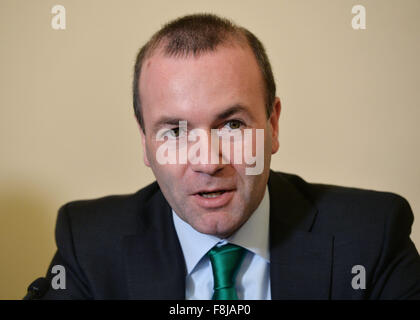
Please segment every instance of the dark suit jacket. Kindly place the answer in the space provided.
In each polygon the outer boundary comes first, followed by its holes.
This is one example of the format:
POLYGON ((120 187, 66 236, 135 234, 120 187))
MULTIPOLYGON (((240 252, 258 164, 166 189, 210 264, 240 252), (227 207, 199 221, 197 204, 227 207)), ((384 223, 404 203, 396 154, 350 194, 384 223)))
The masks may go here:
MULTIPOLYGON (((309 184, 296 175, 271 172, 268 185, 270 196, 270 270, 272 299, 397 299, 420 298, 420 259, 417 251, 409 236, 413 219, 413 214, 407 201, 396 194, 318 184, 309 184), (362 265, 366 271, 366 289, 352 289, 353 269, 354 265, 362 265)), ((184 299, 186 270, 183 254, 175 230, 169 205, 155 182, 134 194, 128 195, 110 196, 98 199, 71 202, 61 207, 57 218, 56 233, 57 250, 47 274, 48 279, 52 279, 51 268, 55 265, 63 265, 66 270, 66 289, 49 289, 43 299, 184 299)))

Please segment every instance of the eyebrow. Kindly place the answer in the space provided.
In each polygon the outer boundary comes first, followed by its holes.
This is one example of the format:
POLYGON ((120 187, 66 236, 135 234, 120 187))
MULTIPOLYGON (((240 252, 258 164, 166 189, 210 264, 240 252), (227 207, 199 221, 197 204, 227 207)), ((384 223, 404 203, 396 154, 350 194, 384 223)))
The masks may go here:
POLYGON ((244 113, 250 118, 253 120, 254 120, 254 118, 250 112, 249 112, 247 107, 239 103, 238 103, 231 106, 217 115, 216 114, 215 120, 218 121, 228 118, 233 115, 239 113, 244 113))
POLYGON ((156 130, 165 125, 179 125, 179 121, 182 121, 186 119, 175 118, 166 116, 163 116, 155 123, 154 128, 156 130))
MULTIPOLYGON (((245 113, 252 120, 254 120, 254 117, 249 112, 247 107, 242 104, 238 103, 232 105, 225 110, 218 114, 214 117, 214 122, 220 121, 224 119, 228 118, 233 115, 239 113, 245 113)), ((163 116, 153 125, 155 133, 158 129, 166 125, 179 125, 179 121, 184 121, 187 119, 183 118, 179 118, 167 116, 163 116)))

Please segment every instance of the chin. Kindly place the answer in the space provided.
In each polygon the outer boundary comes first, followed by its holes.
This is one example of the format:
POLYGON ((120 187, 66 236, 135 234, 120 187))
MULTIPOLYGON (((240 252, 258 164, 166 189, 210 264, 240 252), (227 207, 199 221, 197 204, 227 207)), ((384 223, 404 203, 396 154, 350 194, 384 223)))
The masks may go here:
POLYGON ((221 229, 203 228, 202 231, 198 230, 199 232, 205 234, 215 236, 222 239, 226 239, 227 238, 235 232, 230 229, 221 229))
POLYGON ((210 213, 204 216, 200 222, 193 226, 198 232, 219 237, 220 238, 227 238, 232 234, 239 228, 241 224, 231 219, 227 218, 226 214, 220 213, 221 214, 210 213))

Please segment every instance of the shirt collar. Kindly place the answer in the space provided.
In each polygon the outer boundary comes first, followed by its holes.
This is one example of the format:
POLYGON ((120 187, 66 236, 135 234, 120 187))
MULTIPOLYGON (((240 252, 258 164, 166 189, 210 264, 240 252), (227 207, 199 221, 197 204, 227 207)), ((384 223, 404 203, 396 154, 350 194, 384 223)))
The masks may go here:
POLYGON ((226 239, 222 239, 218 237, 201 233, 197 231, 184 221, 180 219, 174 210, 172 210, 173 219, 175 227, 185 259, 188 274, 190 274, 201 259, 212 247, 219 243, 226 242, 238 245, 245 248, 269 262, 270 261, 269 254, 269 194, 267 186, 265 192, 263 199, 257 208, 246 222, 232 235, 226 239))

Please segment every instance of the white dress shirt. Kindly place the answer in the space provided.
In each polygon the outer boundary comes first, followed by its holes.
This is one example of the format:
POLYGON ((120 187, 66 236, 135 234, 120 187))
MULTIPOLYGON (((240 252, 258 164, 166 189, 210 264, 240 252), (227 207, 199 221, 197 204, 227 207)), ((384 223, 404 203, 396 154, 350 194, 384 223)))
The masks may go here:
POLYGON ((236 288, 239 300, 271 300, 270 279, 269 224, 269 194, 267 186, 265 192, 263 199, 258 207, 242 227, 227 239, 221 239, 215 236, 204 234, 197 231, 184 221, 172 210, 174 224, 183 252, 187 269, 186 286, 186 299, 189 300, 199 299, 204 300, 211 300, 213 293, 213 276, 211 263, 209 258, 205 255, 211 248, 217 244, 231 243, 242 247, 248 250, 238 272, 236 280, 236 288))

